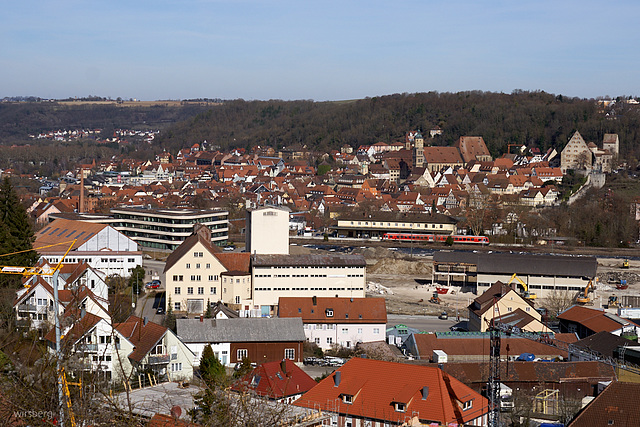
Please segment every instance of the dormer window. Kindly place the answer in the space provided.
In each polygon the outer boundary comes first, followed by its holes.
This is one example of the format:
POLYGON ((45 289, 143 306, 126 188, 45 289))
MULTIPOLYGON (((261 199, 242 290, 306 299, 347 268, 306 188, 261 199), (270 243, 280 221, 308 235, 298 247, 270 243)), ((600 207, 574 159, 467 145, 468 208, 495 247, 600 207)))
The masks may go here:
POLYGON ((463 410, 467 410, 472 408, 473 402, 474 401, 470 400, 463 403, 463 410))
POLYGON ((352 404, 353 402, 353 396, 348 394, 343 394, 342 397, 343 402, 347 404, 352 404))
POLYGON ((325 312, 327 317, 333 317, 334 315, 333 309, 329 308, 327 308, 325 312))
POLYGON ((397 402, 395 402, 395 410, 398 412, 404 412, 406 411, 406 407, 405 403, 397 402))

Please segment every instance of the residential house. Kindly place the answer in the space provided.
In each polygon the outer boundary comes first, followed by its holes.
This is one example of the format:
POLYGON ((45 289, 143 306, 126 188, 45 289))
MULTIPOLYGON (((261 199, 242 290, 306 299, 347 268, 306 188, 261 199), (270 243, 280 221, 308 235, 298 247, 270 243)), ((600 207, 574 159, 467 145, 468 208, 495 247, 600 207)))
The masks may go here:
POLYGON ((193 364, 199 365, 202 352, 207 345, 211 345, 215 356, 226 366, 232 366, 246 358, 256 363, 279 361, 287 358, 299 364, 303 359, 303 344, 305 337, 302 325, 302 320, 298 318, 248 318, 226 319, 204 319, 201 315, 200 319, 176 319, 178 336, 185 342, 194 355, 193 364))
POLYGON ((360 343, 372 342, 385 340, 386 321, 387 321, 385 298, 314 297, 280 297, 278 304, 278 316, 282 318, 289 318, 298 317, 302 318, 303 326, 307 341, 315 343, 322 349, 330 349, 336 345, 351 348, 360 343))
POLYGON ((232 390, 243 393, 248 392, 255 393, 256 395, 281 402, 292 403, 312 388, 317 385, 316 381, 307 374, 290 359, 282 359, 284 360, 263 363, 241 378, 232 385, 232 390))
POLYGON ((476 298, 468 307, 469 313, 469 330, 483 332, 487 331, 493 322, 501 322, 507 324, 513 323, 522 330, 532 332, 550 332, 547 326, 543 324, 541 314, 534 309, 533 303, 526 299, 511 286, 506 285, 498 281, 481 295, 476 298))
POLYGON ((331 416, 331 425, 349 426, 364 425, 379 427, 394 425, 451 425, 482 426, 487 425, 488 401, 481 395, 435 366, 421 366, 359 358, 352 358, 296 401, 295 406, 321 410, 331 416))
POLYGON ((621 336, 630 335, 636 336, 640 335, 640 325, 603 310, 574 305, 558 315, 560 332, 576 333, 580 339, 585 338, 598 332, 605 331, 615 335, 621 336))

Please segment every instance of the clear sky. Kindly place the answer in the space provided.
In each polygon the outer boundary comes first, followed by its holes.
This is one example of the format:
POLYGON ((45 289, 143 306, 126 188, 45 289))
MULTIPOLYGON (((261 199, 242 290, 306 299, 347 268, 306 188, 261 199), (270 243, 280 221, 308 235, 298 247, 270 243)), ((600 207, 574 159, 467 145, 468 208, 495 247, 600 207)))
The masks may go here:
POLYGON ((99 0, 6 1, 0 10, 0 97, 26 95, 54 98, 91 95, 149 100, 198 98, 293 99, 338 100, 406 92, 479 90, 510 93, 513 89, 534 90, 579 97, 640 95, 640 1, 636 0, 537 0, 484 1, 480 0, 294 1, 274 0, 99 0))

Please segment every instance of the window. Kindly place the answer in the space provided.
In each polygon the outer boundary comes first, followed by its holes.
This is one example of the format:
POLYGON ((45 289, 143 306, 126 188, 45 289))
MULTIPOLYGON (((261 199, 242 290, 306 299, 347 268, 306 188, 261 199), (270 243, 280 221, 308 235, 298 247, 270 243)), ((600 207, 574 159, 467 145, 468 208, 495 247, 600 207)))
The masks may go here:
POLYGON ((463 410, 467 410, 471 408, 472 408, 473 402, 474 401, 470 400, 463 403, 463 410))
POLYGON ((362 328, 358 328, 357 331, 358 334, 362 334, 363 329, 362 328))
POLYGON ((320 338, 315 338, 314 340, 315 344, 319 345, 320 343, 320 338))
POLYGON ((348 328, 342 328, 342 334, 348 334, 348 328))
POLYGON ((190 269, 191 267, 190 263, 187 263, 185 267, 186 269, 190 269))
POLYGON ((180 302, 174 302, 174 310, 179 311, 180 311, 180 302))
POLYGON ((182 363, 171 363, 171 370, 172 372, 181 371, 182 369, 182 363))
MULTIPOLYGON (((373 333, 375 334, 379 334, 379 330, 380 332, 379 328, 373 328, 373 333)), ((402 333, 403 331, 399 331, 402 333)), ((406 333, 406 331, 404 331, 404 332, 406 333)))
POLYGON ((200 267, 200 263, 196 263, 195 266, 196 269, 199 269, 200 267))
POLYGON ((295 349, 293 348, 289 348, 285 349, 285 359, 295 360, 295 349))
POLYGON ((187 294, 189 295, 193 295, 194 291, 194 288, 192 287, 188 287, 187 290, 187 294))
POLYGON ((327 344, 333 344, 333 338, 331 337, 327 337, 326 340, 327 344))
POLYGON ((183 281, 183 275, 175 275, 174 274, 173 279, 174 282, 183 281))
POLYGON ((194 258, 202 258, 203 256, 203 252, 194 252, 194 258))
POLYGON ((210 269, 211 264, 210 263, 206 263, 208 264, 205 264, 205 267, 206 269, 210 269))
POLYGON ((248 353, 247 349, 238 349, 237 352, 237 360, 240 361, 248 357, 248 353))
POLYGON ((236 304, 240 304, 241 300, 240 296, 235 296, 235 302, 236 304))
POLYGON ((215 295, 217 293, 217 289, 214 287, 210 287, 210 294, 215 295))
POLYGON ((333 309, 327 308, 326 311, 326 316, 329 317, 333 317, 334 313, 333 314, 333 309))
POLYGON ((176 295, 180 295, 181 293, 181 288, 179 287, 175 287, 174 290, 174 294, 176 295))
POLYGON ((198 287, 198 295, 203 295, 204 293, 204 287, 198 287))
POLYGON ((406 408, 406 406, 404 403, 396 402, 395 405, 395 410, 399 412, 405 412, 406 408))
POLYGON ((353 402, 353 397, 352 395, 344 394, 342 395, 343 399, 343 402, 347 404, 352 404, 353 402))

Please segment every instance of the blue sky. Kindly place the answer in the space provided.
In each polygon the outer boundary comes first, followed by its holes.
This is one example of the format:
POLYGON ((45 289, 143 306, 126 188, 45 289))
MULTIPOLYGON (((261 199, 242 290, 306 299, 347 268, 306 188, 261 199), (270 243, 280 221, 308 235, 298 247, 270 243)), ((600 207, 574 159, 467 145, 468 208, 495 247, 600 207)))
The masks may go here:
POLYGON ((4 3, 0 17, 0 97, 23 95, 57 98, 94 95, 149 100, 207 97, 212 98, 341 100, 405 92, 478 90, 510 93, 513 89, 536 90, 581 97, 640 95, 640 25, 640 3, 636 0, 585 1, 517 1, 411 0, 379 1, 183 0, 39 1, 24 0, 4 3))

